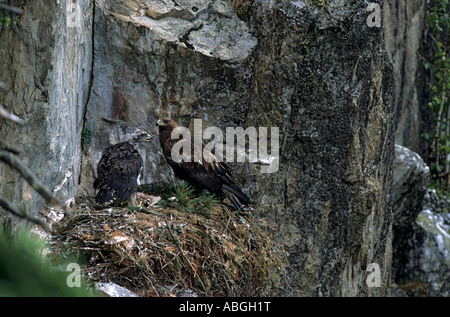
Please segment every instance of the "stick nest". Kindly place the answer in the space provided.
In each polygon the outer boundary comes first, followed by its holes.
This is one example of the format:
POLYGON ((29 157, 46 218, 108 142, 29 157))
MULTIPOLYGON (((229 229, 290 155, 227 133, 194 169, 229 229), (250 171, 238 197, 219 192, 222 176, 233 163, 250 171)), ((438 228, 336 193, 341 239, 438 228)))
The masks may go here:
POLYGON ((140 296, 271 296, 277 292, 285 266, 286 256, 280 246, 272 242, 266 234, 267 226, 263 220, 256 219, 249 213, 241 213, 229 210, 226 206, 219 204, 207 214, 190 213, 170 205, 163 207, 154 206, 132 210, 121 207, 115 207, 95 209, 95 205, 86 200, 78 201, 74 215, 60 222, 53 243, 53 254, 62 259, 69 252, 76 257, 77 261, 84 264, 84 271, 90 280, 97 282, 114 282, 133 291, 140 296))

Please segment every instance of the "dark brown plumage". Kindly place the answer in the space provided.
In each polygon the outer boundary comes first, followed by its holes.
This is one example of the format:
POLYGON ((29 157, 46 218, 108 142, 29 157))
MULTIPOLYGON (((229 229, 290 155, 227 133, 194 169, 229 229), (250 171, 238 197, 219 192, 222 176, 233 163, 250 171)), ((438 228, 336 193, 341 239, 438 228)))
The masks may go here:
MULTIPOLYGON (((204 155, 198 156, 202 159, 194 162, 194 137, 189 138, 173 139, 171 137, 173 130, 179 128, 176 122, 169 118, 164 118, 157 121, 157 125, 159 128, 159 138, 162 149, 167 162, 172 168, 176 176, 181 179, 186 181, 198 190, 208 190, 213 193, 224 196, 230 200, 235 209, 239 210, 250 202, 250 198, 244 193, 235 182, 234 178, 230 169, 225 162, 220 162, 211 152, 205 161, 204 155), (185 145, 191 147, 191 157, 186 160, 178 161, 172 157, 172 147, 179 142, 189 142, 185 145)), ((203 155, 205 144, 202 142, 201 150, 203 155)))
POLYGON ((109 202, 115 199, 126 200, 130 198, 130 204, 136 204, 135 197, 143 167, 143 161, 141 156, 135 147, 138 142, 147 142, 151 139, 150 135, 144 132, 137 131, 129 141, 116 144, 105 149, 97 166, 97 178, 94 183, 94 188, 99 190, 95 198, 97 203, 104 203, 109 202))

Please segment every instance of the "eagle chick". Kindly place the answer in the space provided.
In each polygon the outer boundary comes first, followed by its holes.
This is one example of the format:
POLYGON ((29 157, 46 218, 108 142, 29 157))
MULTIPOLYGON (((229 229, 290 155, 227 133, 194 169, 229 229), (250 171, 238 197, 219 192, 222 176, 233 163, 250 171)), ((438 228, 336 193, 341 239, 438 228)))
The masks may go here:
POLYGON ((94 188, 99 190, 95 197, 96 203, 106 203, 116 199, 124 201, 128 199, 132 205, 136 205, 136 194, 143 168, 143 161, 141 156, 136 148, 139 142, 149 142, 151 137, 148 133, 137 130, 128 141, 113 145, 105 149, 97 166, 97 178, 94 183, 94 188))

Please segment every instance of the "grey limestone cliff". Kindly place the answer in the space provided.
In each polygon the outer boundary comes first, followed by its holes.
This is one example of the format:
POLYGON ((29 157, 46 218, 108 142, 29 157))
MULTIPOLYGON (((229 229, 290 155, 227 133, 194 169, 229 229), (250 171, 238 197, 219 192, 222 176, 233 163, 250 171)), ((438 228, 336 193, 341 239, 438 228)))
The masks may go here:
MULTIPOLYGON (((29 122, 24 128, 2 124, 0 131, 10 141, 19 143, 27 161, 48 186, 69 201, 75 193, 92 196, 96 165, 104 148, 123 139, 137 127, 156 134, 154 123, 159 116, 172 116, 182 125, 192 127, 193 119, 202 119, 203 127, 216 126, 225 131, 226 127, 277 127, 279 131, 279 154, 278 169, 272 173, 261 173, 262 165, 248 162, 231 164, 238 181, 254 201, 257 215, 266 218, 272 228, 271 237, 285 247, 289 254, 290 267, 280 294, 291 296, 380 296, 389 294, 391 265, 392 216, 389 201, 393 167, 395 123, 393 68, 385 48, 383 28, 368 26, 368 1, 327 1, 322 5, 315 1, 253 1, 245 16, 238 16, 229 1, 137 1, 99 0, 94 2, 80 1, 82 25, 75 29, 66 29, 63 6, 66 2, 38 11, 38 1, 31 2, 19 25, 30 47, 28 51, 10 32, 0 34, 11 45, 0 53, 9 62, 1 66, 0 79, 8 83, 9 91, 0 101, 29 122), (367 269, 371 263, 378 264, 380 285, 371 288, 367 282, 367 269), (81 151, 82 130, 90 136, 81 151)), ((150 144, 139 149, 145 157, 143 182, 171 182, 173 175, 162 157, 156 137, 150 144)), ((21 202, 27 197, 26 186, 11 172, 2 168, 0 192, 21 202)), ((382 7, 383 1, 370 1, 382 7)))
MULTIPOLYGON (((0 134, 3 140, 17 148, 20 152, 19 157, 57 197, 64 202, 72 201, 77 189, 81 155, 80 148, 80 135, 82 130, 85 107, 88 98, 92 60, 92 2, 87 0, 79 1, 72 11, 68 1, 37 1, 28 2, 14 0, 12 4, 23 8, 24 14, 17 18, 17 33, 12 27, 0 29, 0 46, 0 80, 6 84, 7 92, 0 95, 0 104, 26 121, 24 126, 0 120, 0 134)), ((17 172, 1 164, 0 169, 0 192, 2 196, 35 214, 42 208, 44 201, 17 172)), ((17 220, 1 210, 0 215, 2 222, 13 223, 13 229, 17 220)))

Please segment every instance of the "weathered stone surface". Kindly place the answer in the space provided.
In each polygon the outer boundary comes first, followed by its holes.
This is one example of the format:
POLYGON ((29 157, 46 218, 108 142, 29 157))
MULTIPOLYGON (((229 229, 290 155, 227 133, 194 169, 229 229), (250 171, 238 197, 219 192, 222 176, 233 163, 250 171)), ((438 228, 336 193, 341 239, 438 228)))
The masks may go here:
POLYGON ((194 19, 197 14, 204 10, 209 6, 211 1, 179 1, 175 2, 170 0, 154 0, 146 3, 147 7, 145 13, 153 19, 159 19, 167 17, 177 17, 182 18, 186 20, 190 20, 194 19))
POLYGON ((257 6, 254 21, 259 43, 253 62, 253 78, 246 124, 260 126, 279 126, 281 131, 280 169, 278 173, 253 176, 245 182, 252 191, 252 196, 264 203, 265 215, 278 228, 278 240, 286 245, 291 257, 293 268, 290 278, 296 282, 294 295, 344 296, 351 295, 385 295, 389 284, 391 255, 391 216, 387 198, 390 188, 394 144, 393 135, 395 128, 391 98, 393 83, 391 69, 383 44, 382 29, 370 28, 366 25, 366 4, 354 1, 333 2, 328 11, 300 1, 257 6), (370 262, 381 265, 382 288, 368 288, 365 282, 365 270, 370 262))
POLYGON ((225 0, 213 1, 164 1, 160 0, 146 1, 127 1, 103 0, 97 2, 99 8, 110 13, 118 19, 148 28, 155 35, 168 42, 174 43, 202 53, 204 55, 216 58, 220 60, 233 63, 245 60, 257 43, 257 39, 250 33, 249 26, 243 21, 239 19, 233 11, 230 1, 225 0))
POLYGON ((416 226, 410 228, 409 236, 415 238, 409 240, 406 248, 407 254, 406 260, 401 268, 394 267, 394 276, 398 281, 411 295, 420 296, 439 296, 448 297, 450 294, 450 215, 448 211, 448 199, 443 198, 439 198, 435 190, 428 190, 423 199, 424 204, 420 212, 415 219, 416 226))
POLYGON ((423 65, 423 58, 430 59, 430 47, 427 43, 426 31, 427 27, 426 19, 427 1, 417 0, 406 1, 400 0, 388 1, 384 1, 383 23, 386 46, 393 64, 395 83, 395 102, 398 113, 397 121, 396 144, 405 146, 426 158, 428 146, 425 139, 421 138, 421 134, 433 130, 430 126, 431 122, 430 110, 428 104, 430 96, 428 92, 427 75, 423 65))
POLYGON ((138 297, 136 294, 129 290, 115 283, 110 282, 108 283, 97 283, 96 282, 95 287, 97 291, 101 292, 110 297, 138 297))
POLYGON ((404 147, 396 145, 396 158, 394 162, 394 179, 392 191, 392 202, 394 214, 393 231, 393 280, 410 295, 417 296, 448 296, 450 292, 450 219, 448 211, 448 202, 444 199, 440 199, 434 190, 426 189, 430 178, 429 168, 418 154, 404 147))
POLYGON ((418 250, 422 244, 425 236, 425 232, 421 227, 416 224, 416 219, 423 207, 425 193, 427 184, 430 178, 429 169, 418 154, 402 146, 396 145, 395 150, 396 154, 396 158, 394 162, 394 178, 391 198, 394 215, 393 232, 394 236, 393 243, 393 279, 398 283, 405 284, 405 277, 410 275, 411 269, 411 260, 417 257, 418 250))
MULTIPOLYGON (((156 136, 155 122, 162 115, 187 117, 180 123, 189 125, 191 117, 209 118, 209 123, 216 118, 223 119, 225 111, 230 112, 227 116, 233 117, 233 108, 227 108, 234 94, 229 87, 235 84, 237 71, 232 67, 224 67, 219 62, 235 63, 248 57, 257 40, 249 32, 249 27, 235 15, 229 2, 219 1, 209 8, 206 2, 195 3, 178 1, 177 7, 186 11, 195 7, 193 18, 186 19, 178 14, 172 17, 169 11, 164 18, 154 20, 135 10, 130 10, 120 2, 112 1, 98 1, 99 7, 95 9, 94 62, 92 91, 86 113, 86 129, 92 132, 92 140, 83 159, 80 189, 81 194, 93 195, 92 180, 96 173, 96 165, 104 148, 108 145, 126 140, 128 135, 136 128, 153 131, 156 136)), ((141 147, 142 154, 145 158, 143 183, 162 182, 171 182, 172 172, 164 161, 157 136, 149 145, 141 147)), ((140 4, 141 9, 162 5, 170 5, 165 2, 152 1, 140 4)))
MULTIPOLYGON (((228 127, 278 127, 280 132, 279 169, 273 173, 261 173, 259 164, 232 164, 237 180, 254 200, 258 215, 266 218, 273 229, 273 239, 285 246, 290 255, 291 269, 279 294, 299 296, 363 296, 388 294, 391 268, 391 215, 389 201, 394 154, 394 119, 392 70, 384 45, 383 28, 368 28, 365 1, 326 1, 323 7, 312 1, 254 1, 244 23, 225 1, 196 1, 196 11, 185 1, 176 1, 183 10, 169 8, 161 17, 151 1, 97 0, 94 6, 94 23, 92 85, 86 108, 84 129, 91 132, 90 144, 85 144, 81 162, 79 193, 92 195, 96 164, 104 147, 123 140, 135 127, 155 133, 154 123, 159 116, 171 116, 184 126, 190 126, 194 118, 203 119, 203 127, 216 126, 224 130, 228 127), (366 269, 371 262, 380 265, 381 287, 368 287, 366 269)), ((81 121, 88 77, 78 77, 76 71, 84 62, 63 54, 80 54, 59 32, 52 36, 51 29, 40 17, 28 20, 31 36, 61 40, 60 46, 48 42, 35 51, 37 69, 54 61, 60 66, 55 70, 32 76, 32 67, 22 75, 32 84, 16 88, 36 87, 34 98, 43 98, 46 106, 36 109, 36 103, 29 103, 27 111, 40 116, 39 122, 51 122, 41 131, 44 135, 56 137, 60 143, 45 142, 35 147, 43 150, 30 152, 35 160, 33 167, 52 188, 61 183, 68 170, 63 163, 68 157, 79 162, 81 121), (60 117, 57 106, 67 104, 47 101, 71 99, 62 93, 67 82, 72 84, 70 92, 77 93, 79 104, 60 117), (50 157, 44 149, 51 147, 59 149, 50 157), (32 79, 47 78, 40 88, 32 79), (66 75, 65 68, 75 71, 72 76, 66 75), (56 144, 66 145, 63 152, 56 144), (56 165, 46 164, 57 160, 61 162, 56 165)), ((172 174, 163 157, 156 139, 141 151, 145 157, 143 182, 171 182, 172 174)), ((67 200, 74 196, 68 180, 63 186, 67 200)), ((59 21, 56 15, 60 12, 55 6, 48 21, 59 21)), ((20 131, 21 136, 35 136, 36 130, 20 131)), ((74 167, 70 180, 75 181, 79 171, 74 167)), ((21 100, 14 92, 5 99, 21 100)), ((11 65, 28 60, 26 56, 11 65)), ((23 140, 23 147, 31 145, 23 140)))
POLYGON ((404 222, 414 222, 417 216, 422 209, 424 198, 430 178, 430 170, 419 155, 405 147, 396 144, 395 148, 394 175, 391 199, 393 203, 393 208, 395 223, 400 224, 407 224, 404 222))
MULTIPOLYGON (((168 10, 164 17, 114 11, 105 1, 96 8, 94 78, 91 98, 88 105, 86 127, 94 131, 92 141, 83 159, 81 191, 92 195, 91 186, 96 164, 103 148, 121 139, 121 130, 137 127, 154 131, 154 122, 158 116, 172 116, 184 126, 191 126, 193 118, 203 118, 203 127, 280 127, 280 164, 277 173, 261 174, 259 166, 250 164, 232 164, 237 178, 274 228, 274 239, 287 247, 292 266, 284 295, 386 295, 389 289, 391 254, 391 215, 388 204, 388 195, 392 178, 394 111, 391 101, 393 83, 392 72, 384 46, 382 29, 366 26, 366 4, 357 2, 332 2, 325 8, 300 1, 287 1, 280 3, 254 1, 248 22, 240 21, 228 7, 212 6, 187 19, 168 10), (378 263, 381 268, 382 288, 368 288, 365 282, 366 267, 371 263, 378 263)), ((146 150, 144 182, 170 181, 172 176, 160 153, 156 139, 146 150)))
MULTIPOLYGON (((0 93, 0 103, 27 122, 22 126, 0 120, 0 134, 3 140, 16 147, 21 152, 20 157, 50 190, 64 202, 72 200, 77 188, 80 163, 80 136, 83 125, 84 109, 87 102, 91 71, 92 45, 92 2, 87 0, 77 1, 77 7, 72 11, 68 1, 51 2, 38 0, 26 3, 23 16, 18 17, 18 27, 24 40, 11 29, 4 29, 0 34, 0 42, 4 43, 0 48, 0 80, 6 83, 7 93, 0 93)), ((33 213, 37 212, 43 205, 43 200, 17 172, 0 164, 0 195, 33 213)), ((0 210, 0 222, 9 222, 10 214, 0 210)), ((21 6, 24 1, 13 1, 14 5, 21 6)))
MULTIPOLYGON (((410 263, 413 264, 409 273, 410 281, 416 282, 418 281, 423 282, 426 286, 426 296, 437 296, 450 297, 450 213, 447 211, 438 211, 437 205, 427 203, 424 208, 418 216, 416 222, 426 233, 422 245, 419 245, 417 249, 421 251, 414 254, 417 256, 410 259, 410 263)), ((437 195, 434 191, 429 191, 428 196, 437 195)), ((428 198, 426 202, 431 202, 428 198)))

